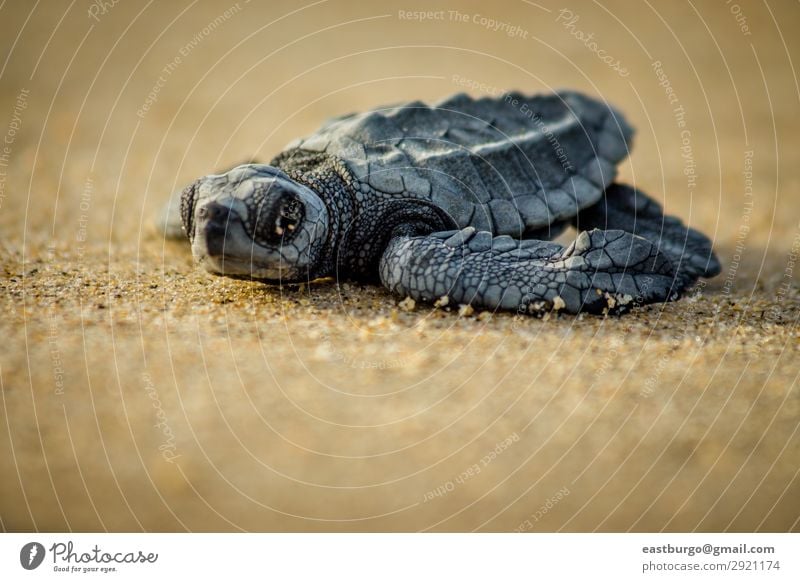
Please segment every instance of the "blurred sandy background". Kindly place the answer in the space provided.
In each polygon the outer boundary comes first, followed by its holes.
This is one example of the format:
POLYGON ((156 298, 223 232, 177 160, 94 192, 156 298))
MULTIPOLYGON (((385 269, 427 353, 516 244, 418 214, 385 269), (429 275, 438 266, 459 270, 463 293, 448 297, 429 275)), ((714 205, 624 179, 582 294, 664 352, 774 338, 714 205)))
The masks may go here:
POLYGON ((0 396, 0 528, 7 530, 275 530, 800 531, 797 254, 800 249, 800 117, 797 69, 800 6, 795 2, 463 2, 140 2, 96 3, 82 1, 0 4, 0 310, 0 396), (620 174, 657 197, 672 212, 713 237, 725 270, 690 300, 640 310, 623 318, 563 317, 542 320, 487 314, 467 317, 423 306, 408 314, 382 289, 334 282, 280 289, 208 276, 194 268, 187 250, 157 237, 150 220, 173 190, 200 175, 254 156, 265 160, 333 114, 416 98, 434 100, 456 91, 546 90, 573 87, 615 103, 638 129, 634 154, 620 174), (444 11, 423 22, 406 12, 444 11))

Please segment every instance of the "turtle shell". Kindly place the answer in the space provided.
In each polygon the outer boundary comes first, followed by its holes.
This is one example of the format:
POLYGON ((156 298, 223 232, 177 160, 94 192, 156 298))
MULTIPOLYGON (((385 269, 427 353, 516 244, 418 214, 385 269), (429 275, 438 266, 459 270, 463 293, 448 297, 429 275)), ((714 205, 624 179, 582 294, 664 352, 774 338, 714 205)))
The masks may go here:
POLYGON ((431 105, 417 101, 331 119, 313 135, 290 144, 287 150, 296 149, 331 154, 341 159, 361 182, 386 195, 430 201, 448 213, 459 227, 471 226, 500 235, 525 236, 575 216, 578 211, 597 202, 616 176, 616 165, 627 156, 634 131, 610 105, 569 90, 551 94, 527 96, 516 92, 476 99, 461 93, 431 105))

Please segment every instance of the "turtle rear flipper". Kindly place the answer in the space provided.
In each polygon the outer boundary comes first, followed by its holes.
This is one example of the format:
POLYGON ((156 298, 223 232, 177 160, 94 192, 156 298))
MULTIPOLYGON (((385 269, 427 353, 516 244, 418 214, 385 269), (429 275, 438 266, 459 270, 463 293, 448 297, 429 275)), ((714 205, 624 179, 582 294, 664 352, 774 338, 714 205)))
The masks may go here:
POLYGON ((575 242, 565 248, 557 243, 534 240, 516 240, 506 236, 493 237, 487 231, 477 232, 471 227, 458 231, 452 231, 419 237, 401 236, 392 239, 380 262, 380 276, 384 285, 394 292, 417 300, 430 301, 445 297, 454 302, 492 309, 502 309, 533 313, 554 309, 571 313, 586 312, 625 311, 630 306, 676 299, 682 289, 671 261, 646 239, 620 230, 581 232, 575 242))
POLYGON ((681 220, 675 217, 664 215, 660 205, 640 190, 628 186, 615 183, 606 189, 602 199, 595 204, 580 211, 573 221, 577 229, 618 229, 640 236, 649 240, 672 262, 680 279, 680 287, 685 288, 692 284, 700 277, 708 278, 717 275, 721 270, 720 264, 712 249, 712 243, 707 237, 698 231, 683 224, 681 220))

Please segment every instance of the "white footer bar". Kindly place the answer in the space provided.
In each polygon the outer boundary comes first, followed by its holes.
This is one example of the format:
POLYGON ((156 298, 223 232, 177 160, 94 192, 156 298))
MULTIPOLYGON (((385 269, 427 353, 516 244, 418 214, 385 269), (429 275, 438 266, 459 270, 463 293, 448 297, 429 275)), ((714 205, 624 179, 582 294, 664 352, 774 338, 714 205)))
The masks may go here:
POLYGON ((450 580, 616 580, 800 580, 800 536, 796 534, 190 534, 21 534, 0 534, 0 580, 47 580, 51 579, 136 580, 186 579, 187 575, 228 579, 385 581, 450 580))

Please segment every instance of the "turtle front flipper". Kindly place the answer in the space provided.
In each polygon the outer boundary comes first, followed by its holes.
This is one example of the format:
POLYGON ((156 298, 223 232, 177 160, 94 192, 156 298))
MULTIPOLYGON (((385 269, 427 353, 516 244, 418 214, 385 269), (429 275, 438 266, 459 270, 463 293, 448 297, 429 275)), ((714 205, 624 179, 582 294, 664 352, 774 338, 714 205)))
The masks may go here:
POLYGON ((675 268, 680 280, 680 287, 688 287, 701 277, 708 278, 717 275, 721 270, 720 264, 712 249, 712 243, 707 237, 698 231, 683 224, 681 220, 672 216, 664 215, 661 206, 654 200, 639 190, 626 185, 613 184, 605 190, 601 200, 595 204, 580 211, 573 221, 577 229, 619 229, 645 238, 653 243, 660 252, 669 258, 675 268))
POLYGON ((507 236, 492 237, 491 233, 468 228, 462 230, 437 233, 427 236, 398 236, 391 240, 380 262, 380 277, 384 285, 395 293, 418 300, 432 301, 446 296, 452 302, 490 309, 501 309, 532 313, 554 309, 574 313, 583 311, 596 313, 625 311, 633 305, 676 300, 681 290, 672 262, 647 239, 619 230, 581 232, 575 241, 567 247, 551 242, 532 240, 519 241, 507 236))

